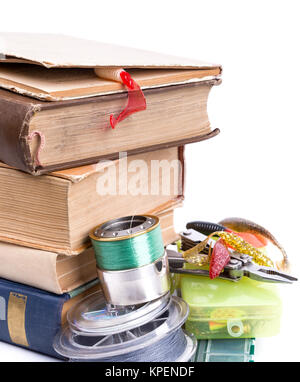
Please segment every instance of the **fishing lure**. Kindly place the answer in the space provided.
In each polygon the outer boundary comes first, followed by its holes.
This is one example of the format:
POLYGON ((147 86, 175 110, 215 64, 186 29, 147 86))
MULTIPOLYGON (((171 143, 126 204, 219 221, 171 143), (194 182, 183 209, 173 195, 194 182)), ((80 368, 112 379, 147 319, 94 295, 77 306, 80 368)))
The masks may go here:
MULTIPOLYGON (((184 259, 188 262, 199 266, 203 265, 204 260, 202 252, 209 242, 210 239, 216 236, 224 240, 225 244, 231 247, 238 252, 242 254, 246 254, 252 257, 253 261, 260 265, 272 267, 274 266, 273 262, 263 253, 258 249, 254 247, 238 236, 233 233, 221 231, 218 231, 211 234, 204 240, 198 244, 194 247, 182 253, 184 259)), ((206 264, 210 261, 210 256, 208 256, 206 264)))
POLYGON ((241 237, 250 244, 257 248, 259 248, 263 247, 267 244, 267 240, 265 238, 258 234, 253 232, 252 233, 246 232, 236 232, 231 229, 220 224, 213 223, 204 221, 195 221, 187 223, 186 228, 189 229, 193 229, 203 234, 208 236, 210 234, 217 231, 222 231, 231 232, 241 237))
POLYGON ((215 278, 218 277, 224 268, 228 263, 230 260, 230 255, 228 250, 223 240, 224 239, 219 239, 214 246, 210 262, 209 273, 210 280, 215 278))
POLYGON ((282 246, 272 234, 267 230, 263 227, 249 220, 241 218, 231 217, 233 218, 227 218, 220 221, 219 224, 225 226, 226 228, 241 232, 247 232, 255 234, 260 235, 268 240, 278 248, 281 252, 283 256, 283 262, 288 266, 288 258, 286 252, 282 246))

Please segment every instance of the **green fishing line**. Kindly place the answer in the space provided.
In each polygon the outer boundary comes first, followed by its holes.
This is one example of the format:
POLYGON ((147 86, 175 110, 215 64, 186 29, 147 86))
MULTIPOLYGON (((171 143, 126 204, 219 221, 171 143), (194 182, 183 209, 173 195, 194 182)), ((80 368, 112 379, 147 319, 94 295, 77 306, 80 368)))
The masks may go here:
POLYGON ((164 245, 161 233, 160 225, 157 225, 154 229, 139 235, 120 240, 104 241, 92 239, 96 257, 96 261, 99 268, 105 270, 122 270, 136 268, 152 263, 164 255, 164 245))

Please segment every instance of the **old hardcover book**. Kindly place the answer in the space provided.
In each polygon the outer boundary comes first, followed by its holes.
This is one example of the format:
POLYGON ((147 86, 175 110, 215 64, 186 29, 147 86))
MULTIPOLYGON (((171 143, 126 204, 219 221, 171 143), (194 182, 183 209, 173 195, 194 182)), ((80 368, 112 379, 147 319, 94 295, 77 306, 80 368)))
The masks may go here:
POLYGON ((107 220, 123 216, 147 213, 155 214, 168 209, 183 199, 183 186, 184 170, 183 147, 174 147, 122 158, 114 161, 101 162, 97 165, 90 165, 56 172, 38 177, 34 177, 21 171, 0 164, 0 241, 12 243, 66 255, 72 255, 80 253, 90 246, 88 235, 91 229, 107 220))
POLYGON ((5 51, 0 52, 0 101, 0 160, 9 165, 36 175, 76 166, 94 163, 102 158, 115 159, 120 151, 127 151, 130 155, 166 147, 176 146, 209 138, 217 134, 219 130, 211 130, 207 112, 207 99, 212 86, 220 82, 221 67, 217 65, 131 49, 61 36, 49 35, 11 34, 1 33, 0 37, 4 42, 5 51), (99 77, 94 69, 113 68, 125 68, 143 91, 146 101, 146 109, 133 114, 121 121, 115 130, 111 128, 109 122, 110 115, 118 115, 127 103, 128 96, 126 88, 119 82, 99 77))
POLYGON ((6 342, 55 357, 62 358, 53 348, 53 341, 60 328, 67 322, 67 311, 80 300, 89 294, 100 290, 100 284, 97 279, 83 286, 63 295, 58 295, 25 285, 9 281, 4 279, 0 279, 0 341, 6 342))
MULTIPOLYGON (((30 248, 8 243, 0 242, 0 277, 6 279, 48 291, 57 294, 61 294, 69 292, 90 281, 97 278, 95 255, 92 247, 88 248, 79 255, 73 256, 58 255, 57 253, 30 248)), ((177 203, 166 210, 158 211, 155 214, 159 217, 164 244, 167 245, 177 240, 178 236, 174 230, 173 221, 174 208, 179 207, 182 203, 177 203)))

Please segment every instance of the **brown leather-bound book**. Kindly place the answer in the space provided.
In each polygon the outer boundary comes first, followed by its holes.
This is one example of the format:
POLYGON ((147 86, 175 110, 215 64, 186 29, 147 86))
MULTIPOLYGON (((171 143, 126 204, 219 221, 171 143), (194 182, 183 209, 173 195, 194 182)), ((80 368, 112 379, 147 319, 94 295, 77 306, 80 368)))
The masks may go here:
MULTIPOLYGON (((135 155, 97 164, 59 171, 37 177, 12 168, 0 163, 0 241, 11 243, 66 255, 75 255, 80 253, 90 246, 89 233, 95 226, 108 220, 123 216, 148 213, 155 214, 173 207, 183 200, 184 161, 183 154, 183 147, 174 147, 135 155)), ((167 241, 174 233, 170 232, 163 233, 167 241)))
POLYGON ((101 159, 116 159, 120 151, 125 151, 130 155, 198 141, 212 137, 220 131, 211 129, 207 113, 207 99, 213 85, 220 83, 221 66, 175 57, 62 36, 0 33, 0 37, 6 50, 0 53, 0 124, 0 160, 9 165, 35 175, 83 165, 95 163, 101 159), (103 70, 118 70, 125 69, 142 89, 146 100, 146 109, 135 113, 118 123, 114 130, 110 125, 110 115, 118 116, 127 104, 128 92, 124 85, 103 75, 103 70))

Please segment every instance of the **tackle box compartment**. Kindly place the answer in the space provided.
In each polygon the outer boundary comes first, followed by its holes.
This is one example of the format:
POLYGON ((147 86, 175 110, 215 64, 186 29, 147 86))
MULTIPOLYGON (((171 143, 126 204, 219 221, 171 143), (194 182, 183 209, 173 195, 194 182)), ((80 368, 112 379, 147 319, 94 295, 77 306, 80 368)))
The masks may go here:
POLYGON ((242 339, 240 338, 238 339, 222 339, 198 340, 197 349, 194 362, 254 362, 255 344, 255 339, 250 339, 246 338, 242 339))
POLYGON ((260 282, 244 277, 239 281, 235 282, 218 278, 212 280, 208 277, 187 275, 181 275, 181 293, 182 297, 189 305, 190 311, 188 319, 185 325, 186 330, 194 334, 198 340, 199 339, 253 338, 266 337, 277 335, 280 330, 280 322, 282 307, 281 301, 276 284, 260 282))

